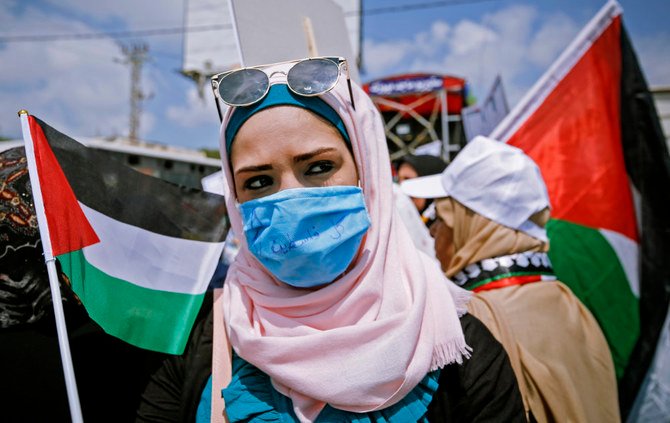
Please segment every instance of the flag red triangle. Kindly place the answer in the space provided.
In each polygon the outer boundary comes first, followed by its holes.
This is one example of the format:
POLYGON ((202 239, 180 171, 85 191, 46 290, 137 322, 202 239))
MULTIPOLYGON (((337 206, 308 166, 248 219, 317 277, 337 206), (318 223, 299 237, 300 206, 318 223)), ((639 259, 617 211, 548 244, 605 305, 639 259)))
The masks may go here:
POLYGON ((552 217, 595 228, 615 231, 637 241, 638 237, 633 200, 625 165, 621 141, 620 92, 621 70, 621 17, 617 16, 555 87, 543 102, 511 136, 506 142, 521 148, 537 162, 546 181, 552 207, 552 217))
POLYGON ((90 245, 101 242, 83 212, 72 189, 57 160, 40 125, 31 115, 29 121, 31 135, 33 142, 42 197, 54 256, 56 256, 78 250, 90 245))

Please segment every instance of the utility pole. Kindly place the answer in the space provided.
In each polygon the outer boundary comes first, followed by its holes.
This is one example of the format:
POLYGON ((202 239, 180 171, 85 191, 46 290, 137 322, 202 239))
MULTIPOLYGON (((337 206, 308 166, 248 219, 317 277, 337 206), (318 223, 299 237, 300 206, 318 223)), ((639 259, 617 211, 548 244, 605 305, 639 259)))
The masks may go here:
POLYGON ((142 69, 145 62, 149 60, 149 46, 145 43, 137 43, 132 45, 121 45, 121 49, 124 56, 124 60, 115 60, 120 63, 130 65, 131 72, 130 101, 129 139, 135 142, 138 138, 143 101, 150 97, 142 90, 142 69))

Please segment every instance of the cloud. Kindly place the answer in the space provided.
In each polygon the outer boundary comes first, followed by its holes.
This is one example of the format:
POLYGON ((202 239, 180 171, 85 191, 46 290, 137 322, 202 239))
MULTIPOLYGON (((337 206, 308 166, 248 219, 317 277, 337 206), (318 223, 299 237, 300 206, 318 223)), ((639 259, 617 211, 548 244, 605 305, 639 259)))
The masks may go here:
POLYGON ((153 113, 144 113, 142 115, 140 121, 140 138, 147 138, 146 134, 148 134, 154 127, 156 123, 156 117, 153 113))
POLYGON ((159 1, 151 0, 125 0, 103 1, 77 0, 48 0, 45 2, 58 8, 74 13, 80 18, 94 19, 99 22, 106 22, 110 23, 119 22, 125 23, 128 30, 147 29, 152 29, 160 27, 177 27, 183 25, 183 0, 163 0, 159 1))
POLYGON ((406 56, 409 55, 412 49, 412 43, 406 40, 402 40, 387 42, 376 42, 369 40, 365 40, 363 49, 364 55, 364 59, 363 63, 366 74, 377 75, 385 72, 397 66, 404 61, 406 56))
MULTIPOLYGON (((75 19, 91 23, 97 29, 88 32, 102 32, 106 30, 117 31, 121 30, 132 31, 150 30, 164 28, 178 28, 184 25, 184 0, 124 0, 102 1, 80 0, 44 0, 53 6, 56 11, 63 11, 63 15, 74 16, 75 19)), ((154 51, 177 52, 180 56, 182 45, 182 37, 180 33, 169 35, 145 37, 145 41, 150 42, 154 51)), ((123 38, 118 40, 125 43, 135 41, 131 38, 123 38)), ((64 32, 71 33, 72 29, 64 32)))
POLYGON ((666 32, 662 32, 652 36, 640 37, 633 45, 648 83, 652 87, 659 86, 670 87, 670 33, 666 32))
POLYGON ((559 56, 569 42, 575 37, 579 30, 575 22, 566 15, 562 13, 558 13, 550 17, 546 22, 535 34, 532 38, 528 51, 529 55, 528 58, 531 63, 543 67, 547 67, 552 63, 555 58, 559 56))
POLYGON ((183 127, 192 128, 204 124, 218 124, 218 119, 213 102, 211 91, 205 93, 205 99, 199 97, 197 88, 190 88, 186 93, 186 105, 169 106, 165 114, 169 120, 183 127))
POLYGON ((400 67, 409 60, 416 55, 425 56, 429 56, 433 55, 442 48, 450 41, 450 36, 452 29, 448 23, 439 20, 432 23, 429 30, 420 32, 414 35, 413 39, 393 40, 385 42, 377 42, 373 40, 365 39, 363 48, 364 56, 364 70, 367 75, 372 76, 385 76, 393 73, 392 69, 400 67))
POLYGON ((364 51, 368 77, 373 79, 404 72, 431 72, 460 76, 467 79, 476 95, 484 96, 496 75, 500 74, 511 106, 520 98, 573 38, 578 29, 576 23, 563 12, 541 17, 536 7, 525 5, 511 5, 490 13, 484 14, 477 19, 462 19, 452 24, 438 19, 427 29, 414 35, 411 43, 403 39, 378 41, 367 39, 364 51))
POLYGON ((451 28, 448 23, 441 21, 435 21, 431 26, 431 30, 430 32, 434 40, 438 41, 438 42, 447 40, 449 33, 451 28))
MULTIPOLYGON (((130 69, 114 61, 123 57, 118 44, 114 40, 100 39, 89 41, 59 41, 0 44, 0 61, 2 68, 0 75, 0 91, 3 97, 0 103, 0 135, 20 136, 20 129, 16 113, 19 108, 24 108, 64 132, 75 137, 86 136, 127 135, 129 124, 130 69)), ((3 31, 14 34, 95 32, 94 28, 79 20, 52 13, 47 14, 38 7, 27 6, 17 12, 7 3, 1 3, 0 8, 0 17, 11 23, 11 27, 3 27, 3 31)), ((140 127, 140 136, 145 136, 153 127, 155 119, 152 113, 144 111, 140 127)), ((146 70, 143 80, 144 88, 148 93, 152 90, 152 78, 147 78, 146 70)))
MULTIPOLYGON (((65 41, 36 43, 8 43, 0 46, 0 62, 3 68, 0 74, 0 91, 4 94, 0 106, 0 126, 3 132, 15 135, 19 132, 16 111, 20 108, 24 108, 73 135, 94 135, 98 133, 120 132, 126 127, 127 97, 129 90, 128 71, 121 66, 113 63, 112 58, 120 55, 116 44, 106 39, 97 42, 77 43, 65 41)), ((37 8, 28 7, 19 15, 13 17, 12 26, 25 29, 24 33, 33 28, 47 27, 52 28, 67 27, 69 31, 92 30, 84 24, 47 15, 37 8)), ((7 9, 0 5, 3 14, 7 14, 7 9)))
POLYGON ((452 36, 449 41, 449 45, 454 55, 462 55, 474 52, 483 48, 488 44, 496 41, 498 36, 495 32, 483 25, 467 20, 465 20, 458 23, 455 27, 452 36))

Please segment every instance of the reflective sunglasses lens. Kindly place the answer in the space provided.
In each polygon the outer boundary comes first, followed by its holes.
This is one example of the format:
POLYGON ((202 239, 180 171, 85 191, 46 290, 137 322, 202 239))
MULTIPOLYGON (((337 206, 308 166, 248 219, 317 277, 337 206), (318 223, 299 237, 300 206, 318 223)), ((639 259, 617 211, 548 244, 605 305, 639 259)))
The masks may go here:
POLYGON ((244 69, 230 73, 225 76, 219 83, 218 91, 221 98, 225 103, 235 106, 240 106, 249 105, 261 99, 267 92, 269 88, 269 81, 267 75, 262 71, 258 69, 244 69))
POLYGON ((287 77, 287 83, 292 90, 300 95, 311 96, 324 93, 333 88, 337 81, 339 73, 339 68, 337 63, 327 59, 310 59, 298 63, 289 70, 287 77))

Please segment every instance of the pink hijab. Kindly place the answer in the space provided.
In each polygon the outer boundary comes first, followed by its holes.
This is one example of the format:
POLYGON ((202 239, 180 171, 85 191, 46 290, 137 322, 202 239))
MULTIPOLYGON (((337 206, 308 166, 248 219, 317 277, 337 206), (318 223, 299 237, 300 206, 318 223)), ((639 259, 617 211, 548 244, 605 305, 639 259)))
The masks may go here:
MULTIPOLYGON (((296 415, 302 421, 314 421, 326 403, 337 409, 360 413, 383 409, 400 401, 431 371, 469 357, 469 348, 466 344, 458 317, 465 312, 469 294, 446 279, 436 262, 413 247, 412 240, 394 208, 391 171, 382 120, 371 100, 358 86, 352 83, 356 110, 351 107, 346 79, 342 77, 335 88, 320 97, 339 114, 349 134, 362 188, 372 223, 353 267, 337 281, 318 290, 305 290, 293 288, 278 281, 252 256, 242 236, 240 253, 230 267, 224 286, 223 303, 226 326, 232 346, 238 355, 270 376, 275 389, 291 398, 296 415)), ((224 141, 225 128, 234 109, 229 109, 225 114, 221 130, 221 151, 227 188, 226 197, 233 230, 238 234, 244 234, 224 141)), ((274 74, 270 83, 286 83, 284 74, 274 74)), ((267 71, 288 71, 288 65, 284 64, 267 71)))

